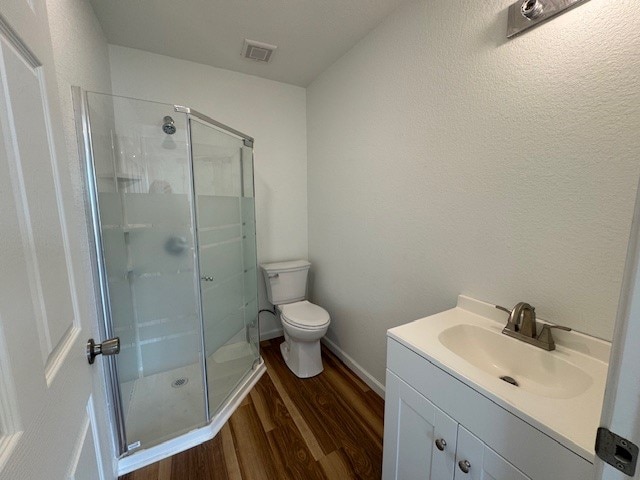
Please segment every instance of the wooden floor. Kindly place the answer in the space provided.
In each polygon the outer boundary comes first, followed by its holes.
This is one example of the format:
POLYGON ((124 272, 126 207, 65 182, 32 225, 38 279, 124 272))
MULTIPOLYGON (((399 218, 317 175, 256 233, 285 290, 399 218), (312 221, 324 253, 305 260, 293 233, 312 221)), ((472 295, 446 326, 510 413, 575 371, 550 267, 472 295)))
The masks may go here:
POLYGON ((308 379, 299 379, 288 370, 279 352, 281 338, 261 343, 263 357, 268 370, 215 438, 201 445, 145 468, 121 477, 121 480, 206 480, 212 479, 253 480, 291 479, 296 480, 333 479, 381 479, 383 420, 384 401, 372 391, 330 352, 323 347, 324 372, 318 376, 308 379))

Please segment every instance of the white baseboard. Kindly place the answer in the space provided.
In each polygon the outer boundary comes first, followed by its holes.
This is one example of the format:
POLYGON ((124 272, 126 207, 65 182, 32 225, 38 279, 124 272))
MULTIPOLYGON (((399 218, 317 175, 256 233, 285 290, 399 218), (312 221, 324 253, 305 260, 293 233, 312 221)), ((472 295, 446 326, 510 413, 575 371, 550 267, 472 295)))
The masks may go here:
POLYGON ((245 379, 243 383, 237 387, 229 402, 212 420, 208 425, 191 431, 185 434, 150 448, 139 451, 118 460, 118 475, 121 476, 128 473, 164 459, 198 445, 212 438, 217 434, 253 387, 267 370, 263 360, 260 365, 249 375, 245 379))
POLYGON ((275 338, 284 336, 284 333, 282 328, 277 328, 264 332, 260 331, 260 341, 269 340, 275 338))
POLYGON ((366 384, 383 399, 385 398, 385 387, 374 377, 368 372, 351 357, 333 342, 324 336, 321 341, 325 345, 348 367, 366 384))

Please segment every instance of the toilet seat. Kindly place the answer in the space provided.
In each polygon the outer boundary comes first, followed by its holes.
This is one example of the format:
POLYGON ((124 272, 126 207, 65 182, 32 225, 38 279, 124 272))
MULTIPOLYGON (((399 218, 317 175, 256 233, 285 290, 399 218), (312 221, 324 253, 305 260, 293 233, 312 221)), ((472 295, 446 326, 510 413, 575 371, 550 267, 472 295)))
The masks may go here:
POLYGON ((321 329, 327 325, 330 321, 329 313, 321 307, 304 300, 304 301, 297 302, 280 306, 282 319, 292 325, 299 328, 312 330, 321 329))

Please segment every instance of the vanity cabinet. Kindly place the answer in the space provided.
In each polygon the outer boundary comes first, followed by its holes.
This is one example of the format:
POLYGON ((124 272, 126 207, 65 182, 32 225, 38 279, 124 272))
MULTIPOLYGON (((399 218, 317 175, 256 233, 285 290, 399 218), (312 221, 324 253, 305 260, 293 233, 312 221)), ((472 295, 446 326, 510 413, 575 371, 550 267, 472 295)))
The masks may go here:
MULTIPOLYGON (((454 480, 532 480, 522 473, 513 465, 499 455, 461 425, 459 425, 456 452, 456 468, 454 480)), ((439 478, 436 476, 431 476, 434 480, 439 478)))
POLYGON ((455 453, 458 424, 427 399, 391 372, 387 372, 385 400, 385 422, 383 476, 383 480, 400 479, 414 479, 429 478, 446 480, 454 478, 455 453), (431 476, 427 476, 425 472, 430 472, 431 476))
POLYGON ((491 449, 470 432, 442 411, 426 398, 390 371, 387 371, 383 475, 383 480, 409 480, 420 479, 445 480, 531 480, 491 449))
POLYGON ((512 412, 508 411, 468 385, 398 341, 388 338, 383 465, 383 480, 566 480, 583 480, 593 475, 592 463, 532 426, 512 412))

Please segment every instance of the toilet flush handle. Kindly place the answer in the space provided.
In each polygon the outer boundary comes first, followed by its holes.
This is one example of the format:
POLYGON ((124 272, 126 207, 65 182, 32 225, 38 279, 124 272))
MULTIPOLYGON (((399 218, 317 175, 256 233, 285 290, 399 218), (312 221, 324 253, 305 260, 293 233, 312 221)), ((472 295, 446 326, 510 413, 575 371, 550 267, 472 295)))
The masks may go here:
POLYGON ((268 278, 277 278, 279 277, 279 273, 269 273, 268 276, 268 278))

